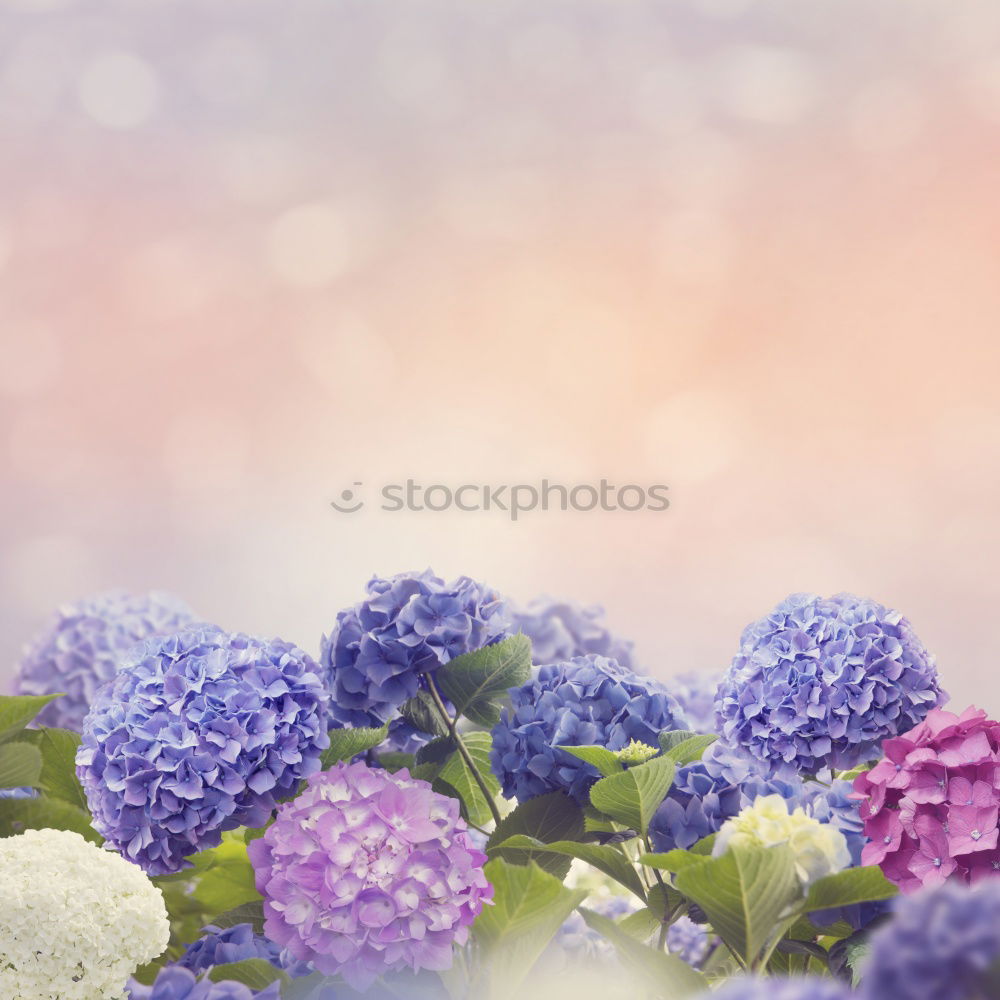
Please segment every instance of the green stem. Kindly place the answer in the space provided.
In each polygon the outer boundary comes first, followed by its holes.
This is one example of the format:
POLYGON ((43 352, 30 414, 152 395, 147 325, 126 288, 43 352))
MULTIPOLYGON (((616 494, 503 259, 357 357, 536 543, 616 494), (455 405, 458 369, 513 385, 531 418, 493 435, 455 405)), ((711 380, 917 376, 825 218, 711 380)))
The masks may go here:
POLYGON ((459 753, 472 774, 486 801, 496 824, 500 823, 502 818, 493 796, 461 736, 457 730, 457 718, 452 718, 431 676, 426 676, 428 688, 435 706, 443 722, 447 727, 449 735, 454 742, 459 753))

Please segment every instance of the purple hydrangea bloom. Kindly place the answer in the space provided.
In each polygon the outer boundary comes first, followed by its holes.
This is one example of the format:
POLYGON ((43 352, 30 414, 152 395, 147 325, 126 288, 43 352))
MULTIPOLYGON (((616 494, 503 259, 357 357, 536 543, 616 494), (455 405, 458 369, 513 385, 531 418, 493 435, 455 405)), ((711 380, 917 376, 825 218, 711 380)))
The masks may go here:
POLYGON ((995 996, 996 981, 987 979, 987 971, 1000 961, 1000 880, 992 878, 970 888, 960 883, 947 883, 895 900, 893 919, 872 934, 870 951, 862 972, 861 996, 865 1000, 969 1000, 995 996))
POLYGON ((216 966, 256 958, 260 958, 296 977, 307 975, 312 971, 307 964, 297 962, 276 944, 255 933, 252 925, 247 922, 223 929, 210 925, 205 927, 200 938, 188 945, 176 964, 198 974, 216 966))
POLYGON ((167 593, 157 591, 134 595, 119 590, 60 606, 43 630, 25 649, 15 682, 15 692, 24 695, 42 695, 63 692, 64 696, 47 705, 37 717, 40 724, 79 731, 97 689, 115 675, 124 654, 136 643, 152 636, 174 632, 194 622, 193 612, 179 599, 167 593))
POLYGON ((385 579, 374 577, 367 585, 367 598, 358 604, 339 613, 331 635, 322 639, 321 660, 333 698, 332 715, 342 725, 379 727, 394 717, 400 705, 418 693, 424 677, 457 656, 497 642, 512 633, 506 604, 497 592, 465 576, 447 583, 428 570, 421 573, 408 573, 385 579))
POLYGON ((193 972, 176 964, 164 968, 159 972, 152 986, 143 986, 133 979, 129 984, 129 1000, 280 1000, 280 985, 276 982, 261 990, 255 991, 241 983, 229 980, 216 982, 206 979, 197 979, 193 972))
POLYGON ((717 733, 717 724, 715 714, 715 696, 722 677, 722 672, 688 672, 674 676, 669 682, 670 689, 682 707, 693 731, 701 733, 717 733))
POLYGON ((616 660, 622 667, 631 668, 633 643, 614 634, 606 627, 604 609, 599 605, 582 606, 572 601, 558 601, 544 595, 530 602, 526 608, 513 608, 514 629, 524 633, 532 642, 532 661, 538 665, 551 664, 590 654, 596 654, 616 660))
POLYGON ((267 821, 279 798, 293 792, 301 779, 318 770, 321 751, 330 744, 326 729, 327 695, 314 660, 296 646, 280 639, 263 639, 201 626, 168 636, 152 638, 132 648, 116 677, 98 692, 85 722, 76 766, 97 829, 111 845, 152 875, 180 871, 187 855, 220 844, 222 832, 242 825, 259 826, 267 821))
MULTIPOLYGON (((847 985, 837 980, 812 976, 782 977, 763 977, 741 976, 728 980, 718 991, 705 994, 705 1000, 755 1000, 850 1000, 855 994, 847 985)), ((889 1000, 889 993, 879 1000, 889 1000)))
POLYGON ((672 694, 658 681, 637 675, 601 655, 590 655, 541 667, 536 678, 510 691, 511 709, 504 709, 492 733, 491 765, 506 797, 522 801, 552 791, 565 791, 581 803, 587 803, 590 786, 599 778, 598 770, 558 747, 597 745, 618 751, 634 740, 657 747, 659 732, 687 728, 687 720, 672 694))
MULTIPOLYGON (((567 955, 605 960, 613 959, 617 955, 613 943, 588 925, 578 910, 574 910, 561 926, 550 947, 556 950, 556 962, 564 960, 567 955)), ((610 920, 617 921, 634 912, 639 908, 638 902, 628 896, 610 895, 586 899, 585 906, 610 920)))
POLYGON ((689 849, 698 841, 718 831, 726 820, 732 818, 761 795, 779 794, 791 805, 801 805, 806 788, 798 778, 769 778, 764 776, 754 761, 720 740, 708 748, 701 759, 677 769, 673 784, 666 798, 654 815, 649 832, 656 851, 666 851, 676 848, 689 849))
POLYGON ((264 896, 265 934, 300 960, 309 962, 324 975, 340 974, 353 988, 364 989, 382 974, 407 969, 446 970, 453 962, 453 945, 467 941, 469 927, 493 893, 482 869, 487 857, 472 846, 456 800, 433 791, 427 782, 411 778, 405 768, 393 774, 358 763, 342 763, 311 777, 304 792, 280 806, 276 819, 263 836, 247 845, 259 892, 264 896))
POLYGON ((828 599, 809 594, 794 594, 744 630, 740 648, 720 686, 715 704, 723 735, 773 771, 790 770, 813 775, 825 767, 845 770, 874 757, 882 741, 910 729, 945 698, 939 685, 934 659, 917 637, 906 617, 875 602, 844 593, 828 599))
POLYGON ((26 799, 35 797, 39 794, 36 789, 28 787, 16 787, 14 788, 6 788, 0 789, 0 799, 26 799))
POLYGON ((687 916, 680 916, 667 930, 666 945, 669 952, 676 955, 692 967, 698 968, 708 955, 712 940, 704 927, 687 916))

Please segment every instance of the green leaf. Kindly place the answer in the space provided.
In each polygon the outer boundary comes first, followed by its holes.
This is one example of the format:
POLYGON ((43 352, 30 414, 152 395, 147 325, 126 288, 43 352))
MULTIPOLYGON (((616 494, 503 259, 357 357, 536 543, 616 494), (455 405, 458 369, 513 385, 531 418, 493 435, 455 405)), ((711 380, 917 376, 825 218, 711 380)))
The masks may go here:
POLYGON ((404 768, 411 770, 415 765, 415 754, 393 751, 378 753, 378 762, 388 773, 394 773, 404 768))
POLYGON ((284 985, 290 982, 288 974, 264 959, 253 958, 214 966, 209 971, 208 976, 213 982, 232 981, 242 983, 254 990, 262 990, 275 981, 284 985))
POLYGON ((321 755, 321 770, 325 770, 342 761, 347 761, 381 744, 388 737, 388 723, 380 728, 350 728, 334 729, 329 731, 330 745, 321 755))
POLYGON ((455 707, 457 713, 486 728, 492 728, 500 718, 500 704, 507 695, 508 689, 524 684, 531 675, 531 643, 525 635, 519 634, 495 644, 458 656, 435 671, 434 680, 441 692, 455 707))
POLYGON ((27 695, 7 696, 0 696, 0 743, 4 742, 24 730, 45 706, 56 698, 61 697, 62 693, 42 696, 27 695))
POLYGON ((582 906, 579 911, 588 925, 608 939, 615 947, 627 967, 636 970, 643 978, 652 995, 663 1000, 677 1000, 681 998, 699 996, 708 990, 709 982, 707 978, 676 956, 640 943, 613 921, 582 906))
POLYGON ((260 895, 256 890, 254 872, 249 860, 246 843, 241 835, 227 834, 219 846, 195 854, 189 859, 193 864, 193 869, 183 872, 195 882, 191 894, 208 912, 225 912, 242 905, 260 900, 260 895))
POLYGON ((565 840, 576 841, 584 834, 584 821, 582 809, 575 801, 563 792, 553 792, 529 799, 521 803, 498 824, 487 842, 486 849, 490 856, 502 857, 512 864, 527 865, 533 861, 544 869, 561 878, 567 875, 572 859, 550 853, 527 850, 493 851, 496 847, 515 835, 522 834, 545 843, 565 840))
POLYGON ((769 848, 753 847, 733 847, 721 856, 687 866, 674 877, 675 887, 703 909, 714 929, 732 950, 749 964, 758 955, 788 909, 801 895, 790 848, 782 846, 769 848))
POLYGON ((88 810, 86 797, 75 771, 76 753, 81 741, 80 735, 69 730, 58 728, 41 727, 36 730, 25 730, 18 741, 30 742, 42 755, 41 786, 50 797, 61 799, 84 810, 88 810))
POLYGON ((61 800, 43 796, 31 799, 0 799, 0 838, 19 834, 28 829, 40 829, 47 828, 77 832, 95 844, 102 844, 102 837, 92 828, 90 814, 61 800))
POLYGON ((540 853, 549 853, 565 857, 580 859, 601 871, 627 888, 645 902, 646 896, 645 888, 635 869, 620 849, 614 846, 562 841, 548 843, 523 835, 516 835, 492 848, 492 856, 506 855, 509 850, 529 850, 540 853))
MULTIPOLYGON (((492 811, 471 770, 459 751, 455 749, 439 773, 438 779, 455 791, 462 804, 466 818, 476 826, 482 826, 492 820, 492 811)), ((499 783, 492 772, 490 764, 490 751, 493 740, 488 732, 471 732, 463 735, 462 739, 476 767, 494 798, 500 791, 499 783)))
POLYGON ((35 747, 25 742, 16 742, 0 745, 0 789, 27 787, 37 788, 40 784, 40 777, 42 766, 42 755, 35 747))
POLYGON ((640 854, 638 862, 648 867, 675 873, 679 872, 692 865, 704 863, 708 860, 705 856, 681 849, 675 849, 664 853, 652 853, 640 854))
POLYGON ((265 919, 262 900, 250 903, 246 903, 220 914, 212 919, 213 924, 223 929, 246 923, 252 924, 256 933, 263 934, 264 923, 265 919))
POLYGON ((805 906, 807 911, 812 911, 893 898, 898 892, 897 887, 885 877, 881 869, 875 865, 848 869, 819 880, 812 884, 807 895, 805 906))
POLYGON ((679 733, 660 734, 661 746, 666 756, 673 760, 678 767, 700 760, 705 750, 719 739, 716 734, 687 734, 687 738, 677 741, 668 741, 671 745, 667 747, 663 746, 663 736, 675 736, 679 733))
POLYGON ((597 746, 587 746, 583 747, 562 745, 557 748, 562 750, 595 767, 603 777, 619 773, 625 770, 619 761, 615 753, 603 747, 597 746))
MULTIPOLYGON (((563 922, 587 894, 585 890, 571 890, 564 887, 559 879, 535 865, 513 865, 501 859, 493 859, 485 867, 485 874, 494 888, 493 906, 485 906, 473 926, 473 933, 483 953, 482 974, 487 980, 486 996, 514 995, 563 922)), ((484 991, 473 987, 469 995, 482 996, 484 991)))
POLYGON ((662 882, 657 882, 651 886, 648 892, 647 904, 650 911, 661 921, 669 922, 674 911, 685 902, 683 897, 676 889, 662 882))
POLYGON ((613 819, 645 835, 653 815, 662 802, 673 781, 674 771, 674 762, 666 756, 655 758, 643 764, 601 779, 591 788, 590 801, 593 806, 613 819))
POLYGON ((661 926, 661 920, 647 907, 629 914, 617 922, 618 928, 641 943, 649 942, 659 933, 661 926))
POLYGON ((432 697, 427 691, 419 690, 417 695, 405 702, 400 708, 400 714, 416 729, 422 733, 437 737, 443 737, 448 735, 448 729, 437 710, 432 697))

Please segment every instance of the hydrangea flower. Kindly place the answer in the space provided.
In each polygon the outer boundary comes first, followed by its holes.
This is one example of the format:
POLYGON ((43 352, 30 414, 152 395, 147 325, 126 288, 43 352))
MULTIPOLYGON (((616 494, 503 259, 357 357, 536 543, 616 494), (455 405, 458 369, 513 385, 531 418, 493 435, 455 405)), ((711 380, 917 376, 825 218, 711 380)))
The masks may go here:
POLYGON ((208 979, 199 979, 188 969, 172 964, 159 972, 152 986, 144 986, 133 980, 130 984, 129 1000, 280 1000, 280 984, 276 982, 257 992, 239 982, 229 980, 214 982, 208 979))
POLYGON ((574 601, 559 601, 544 595, 533 600, 524 608, 514 607, 512 614, 514 630, 523 632, 532 642, 532 660, 537 665, 551 664, 590 654, 596 654, 616 660, 622 667, 631 668, 633 643, 613 634, 605 624, 605 610, 599 605, 582 606, 574 601))
POLYGON ((0 839, 0 884, 3 893, 0 908, 0 995, 7 1000, 36 1000, 43 997, 57 997, 61 1000, 122 1000, 127 980, 139 966, 157 957, 167 946, 170 928, 161 892, 137 866, 86 841, 78 833, 45 829, 0 839))
POLYGON ((487 857, 471 845, 456 800, 433 792, 427 782, 411 778, 406 768, 391 774, 361 763, 341 764, 311 777, 304 792, 279 808, 276 819, 263 836, 247 845, 259 892, 264 896, 265 935, 326 975, 340 974, 353 988, 364 989, 384 973, 407 969, 445 970, 451 966, 453 945, 466 942, 469 927, 493 893, 482 869, 487 857))
POLYGON ((16 787, 14 788, 6 788, 0 789, 0 799, 24 799, 36 797, 38 793, 35 788, 25 787, 16 787))
POLYGON ((946 698, 939 686, 934 659, 917 637, 906 617, 873 601, 844 593, 828 599, 809 594, 794 594, 744 631, 740 648, 717 692, 716 709, 723 735, 771 769, 814 774, 825 768, 848 769, 875 756, 881 742, 913 727, 946 698))
POLYGON ((447 584, 428 570, 421 573, 405 573, 386 579, 376 577, 368 582, 366 600, 339 613, 332 633, 322 638, 321 661, 332 695, 332 714, 341 725, 379 727, 396 715, 398 707, 418 693, 424 677, 455 657, 505 639, 512 631, 507 608, 499 593, 465 576, 447 584))
POLYGON ((188 945, 176 964, 198 974, 218 965, 227 964, 255 958, 260 958, 289 973, 293 978, 308 975, 311 971, 307 964, 298 962, 273 942, 255 932, 251 923, 242 923, 223 929, 210 925, 206 926, 197 940, 188 945))
POLYGON ((96 829, 117 849, 153 875, 180 871, 187 855, 220 844, 222 832, 242 825, 263 826, 279 798, 293 791, 301 779, 318 770, 321 751, 329 744, 326 726, 327 695, 313 659, 289 642, 230 633, 208 626, 150 639, 132 648, 116 678, 99 691, 86 721, 76 761, 96 829))
MULTIPOLYGON (((614 959, 617 953, 612 943, 598 932, 590 928, 578 910, 574 910, 561 926, 551 945, 557 952, 554 962, 559 963, 571 959, 585 958, 606 961, 614 959)), ((617 921, 638 909, 638 905, 625 896, 614 894, 586 900, 585 905, 606 918, 617 921)))
MULTIPOLYGON (((704 1000, 780 1000, 849 1000, 855 995, 849 987, 837 980, 815 976, 777 977, 762 977, 740 976, 729 980, 717 991, 704 994, 704 1000)), ((888 1000, 888 996, 879 1000, 888 1000)))
POLYGON ((719 831, 726 821, 733 818, 760 796, 774 794, 780 795, 794 806, 803 803, 807 790, 799 778, 766 778, 752 759, 730 747, 720 740, 710 746, 700 760, 678 768, 671 789, 653 817, 649 831, 655 850, 664 852, 676 848, 688 849, 701 839, 719 831))
POLYGON ((1000 880, 990 880, 972 888, 953 883, 923 890, 915 895, 897 898, 892 919, 872 934, 869 954, 862 971, 861 997, 865 1000, 970 1000, 995 996, 995 980, 987 981, 986 971, 1000 961, 1000 880))
POLYGON ((971 883, 1000 872, 998 813, 1000 806, 1000 723, 988 719, 985 712, 971 707, 960 716, 943 710, 933 710, 920 725, 898 738, 885 741, 884 758, 870 770, 857 776, 854 783, 868 842, 861 853, 864 865, 878 864, 903 892, 912 892, 925 885, 935 885, 948 878, 971 883))
POLYGON ((765 847, 787 845, 792 851, 797 875, 801 884, 807 886, 821 878, 838 872, 849 866, 851 860, 844 834, 829 824, 825 824, 808 815, 801 806, 790 812, 787 801, 779 795, 761 796, 733 819, 727 821, 720 830, 713 848, 713 856, 718 857, 733 848, 746 845, 765 847))
POLYGON ((681 915, 668 929, 666 939, 667 950, 695 968, 699 968, 708 955, 712 942, 705 928, 687 916, 681 915))
POLYGON ((685 672, 670 679, 670 689, 682 707, 693 731, 701 733, 714 733, 718 730, 715 712, 715 699, 718 688, 723 676, 721 672, 685 672))
POLYGON ((59 607, 44 628, 24 650, 15 681, 15 692, 24 695, 45 695, 63 691, 63 696, 48 704, 37 717, 40 724, 79 731, 97 689, 116 674, 123 655, 136 643, 149 637, 176 631, 195 621, 193 613, 184 602, 170 594, 158 591, 134 595, 120 590, 98 595, 59 607))
POLYGON ((687 728, 687 721, 678 703, 664 686, 651 678, 640 677, 604 656, 591 655, 541 667, 536 678, 510 691, 511 709, 504 709, 492 733, 491 765, 506 797, 522 801, 547 792, 563 790, 582 803, 587 802, 589 789, 600 775, 594 767, 558 748, 562 745, 599 745, 615 751, 625 748, 633 740, 656 747, 660 731, 687 728))

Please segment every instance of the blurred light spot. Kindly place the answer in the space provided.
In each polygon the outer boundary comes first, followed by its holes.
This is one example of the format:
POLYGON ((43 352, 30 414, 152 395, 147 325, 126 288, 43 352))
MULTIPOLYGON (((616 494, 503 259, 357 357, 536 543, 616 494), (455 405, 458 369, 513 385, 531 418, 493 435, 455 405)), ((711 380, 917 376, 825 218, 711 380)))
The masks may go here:
POLYGON ((679 214, 667 220, 656 241, 655 249, 661 268, 682 281, 715 283, 723 280, 727 274, 733 251, 734 235, 725 219, 716 213, 692 211, 679 214))
POLYGON ((654 129, 661 134, 679 137, 690 133, 696 129, 701 116, 700 101, 689 67, 678 63, 666 63, 640 74, 632 103, 635 116, 640 123, 654 129))
POLYGON ((649 463, 662 470, 670 482, 694 483, 709 479, 724 471, 736 457, 741 439, 741 432, 747 421, 746 414, 737 410, 732 401, 721 393, 709 390, 692 390, 677 395, 654 409, 647 420, 645 436, 646 456, 649 463))
POLYGON ((788 49, 751 45, 737 45, 725 49, 718 68, 723 100, 730 111, 742 118, 766 124, 790 124, 800 119, 817 99, 817 84, 812 67, 804 54, 788 49))
POLYGON ((295 336, 294 351, 299 361, 309 375, 341 402, 345 397, 360 400, 369 397, 371 385, 376 382, 384 392, 396 378, 396 361, 392 348, 386 340, 360 317, 340 312, 312 316, 295 336))
POLYGON ((234 105, 253 100, 265 91, 268 81, 268 63, 266 54, 257 41, 243 36, 225 35, 210 40, 197 55, 194 70, 195 84, 200 94, 207 99, 221 105, 234 105))
POLYGON ((28 397, 46 388, 54 379, 60 366, 61 352, 59 343, 51 329, 39 322, 10 323, 4 320, 2 328, 2 354, 3 362, 0 366, 0 393, 10 396, 28 397))
POLYGON ((135 316, 145 319, 168 320, 195 313, 209 301, 217 283, 216 264, 200 252, 197 244, 170 240, 165 240, 138 248, 122 265, 119 288, 121 298, 135 316))
POLYGON ((163 448, 163 463, 170 485, 179 492, 211 492, 219 490, 236 490, 242 485, 250 453, 250 442, 246 426, 235 414, 223 409, 192 404, 180 411, 166 429, 163 448))
POLYGON ((305 287, 315 287, 325 285, 345 272, 352 264, 352 240, 344 214, 338 207, 323 201, 296 206, 279 215, 271 229, 268 248, 270 264, 277 277, 289 285, 305 287))
POLYGON ((384 92, 397 103, 420 113, 428 120, 445 121, 456 116, 461 108, 460 87, 454 79, 440 51, 444 46, 413 27, 403 27, 391 32, 383 41, 377 52, 377 70, 384 92))
POLYGON ((286 199, 301 180, 302 164, 298 150, 288 141, 273 136, 238 133, 231 136, 220 146, 216 155, 217 168, 223 185, 231 196, 244 203, 257 204, 286 199))
POLYGON ((150 65, 132 53, 121 51, 110 51, 97 56, 85 68, 78 82, 78 96, 82 107, 93 120, 104 127, 114 129, 130 129, 141 125, 153 114, 158 98, 158 82, 150 65))
POLYGON ((11 545, 4 561, 5 592, 7 599, 13 599, 28 617, 45 617, 60 604, 88 595, 100 587, 97 577, 93 552, 84 540, 74 535, 53 534, 27 538, 11 545))
POLYGON ((907 84, 892 79, 873 84, 868 84, 855 97, 849 109, 849 127, 852 138, 857 146, 865 152, 887 152, 902 148, 913 142, 919 135, 924 124, 925 112, 920 96, 907 84))

